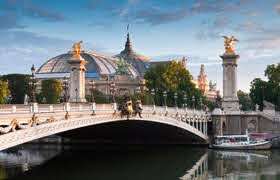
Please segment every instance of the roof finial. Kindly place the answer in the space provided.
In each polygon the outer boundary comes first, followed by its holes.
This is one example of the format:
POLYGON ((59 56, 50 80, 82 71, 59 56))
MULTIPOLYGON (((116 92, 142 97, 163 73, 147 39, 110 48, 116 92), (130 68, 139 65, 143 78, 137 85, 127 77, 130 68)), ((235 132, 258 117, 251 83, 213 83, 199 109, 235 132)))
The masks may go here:
POLYGON ((128 52, 132 52, 132 48, 130 40, 129 31, 129 23, 127 26, 127 40, 125 46, 125 51, 128 52))
POLYGON ((127 26, 127 34, 129 34, 129 23, 127 26))

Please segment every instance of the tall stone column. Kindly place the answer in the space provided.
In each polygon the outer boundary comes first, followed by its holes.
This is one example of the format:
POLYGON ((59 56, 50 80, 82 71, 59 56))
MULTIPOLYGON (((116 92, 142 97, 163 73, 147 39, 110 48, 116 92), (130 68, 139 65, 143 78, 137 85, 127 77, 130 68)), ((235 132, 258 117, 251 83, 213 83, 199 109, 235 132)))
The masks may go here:
POLYGON ((73 54, 69 60, 68 61, 71 67, 70 78, 70 97, 69 102, 86 102, 85 95, 85 69, 86 71, 85 65, 87 62, 79 55, 81 54, 73 54))
POLYGON ((220 56, 222 58, 223 62, 222 67, 223 65, 223 93, 222 106, 225 111, 238 111, 239 109, 239 103, 237 95, 237 61, 239 57, 239 55, 235 54, 226 54, 226 53, 220 56))

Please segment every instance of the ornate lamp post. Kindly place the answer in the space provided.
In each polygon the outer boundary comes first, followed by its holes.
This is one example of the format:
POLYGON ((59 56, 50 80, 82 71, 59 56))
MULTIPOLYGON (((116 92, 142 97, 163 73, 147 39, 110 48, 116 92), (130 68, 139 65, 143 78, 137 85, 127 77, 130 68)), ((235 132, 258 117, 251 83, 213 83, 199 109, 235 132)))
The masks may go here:
POLYGON ((185 91, 184 94, 183 98, 184 102, 184 108, 187 108, 187 95, 185 91))
POLYGON ((151 93, 153 102, 153 106, 155 106, 155 89, 151 89, 151 93))
POLYGON ((195 96, 192 96, 192 104, 194 110, 195 108, 195 96))
POLYGON ((94 95, 94 91, 96 87, 95 84, 94 80, 92 80, 91 82, 90 80, 91 90, 91 94, 92 108, 92 114, 90 115, 95 115, 96 113, 95 114, 96 106, 94 95))
POLYGON ((76 95, 76 104, 78 101, 78 89, 76 87, 75 91, 76 95))
POLYGON ((151 89, 151 94, 153 98, 152 97, 153 103, 153 114, 157 113, 156 112, 155 107, 155 89, 151 89))
POLYGON ((112 96, 113 105, 114 113, 115 114, 117 110, 117 105, 115 99, 116 87, 115 82, 112 81, 110 84, 110 92, 112 96))
POLYGON ((164 91, 163 94, 164 102, 164 106, 167 107, 167 91, 164 91))
POLYGON ((168 113, 167 108, 167 91, 164 91, 163 94, 164 101, 165 109, 165 115, 166 117, 168 113))
POLYGON ((36 102, 35 89, 36 91, 35 87, 36 89, 35 85, 36 81, 35 77, 35 73, 36 69, 35 70, 34 63, 31 68, 31 74, 32 72, 31 77, 31 94, 32 98, 31 96, 31 102, 34 103, 36 102))
POLYGON ((177 101, 178 95, 176 91, 174 94, 174 95, 175 108, 177 109, 178 108, 177 101))
POLYGON ((91 82, 90 80, 91 90, 91 101, 94 102, 95 102, 94 93, 95 88, 96 88, 94 80, 92 80, 91 82))
POLYGON ((145 79, 141 79, 139 82, 140 89, 141 93, 144 93, 146 89, 146 84, 145 79))
POLYGON ((68 81, 66 77, 63 78, 63 82, 64 96, 64 102, 66 103, 68 100, 68 93, 67 95, 68 89, 68 81))
POLYGON ((110 92, 112 96, 112 100, 114 104, 115 102, 115 97, 116 87, 115 82, 111 82, 110 85, 110 92))

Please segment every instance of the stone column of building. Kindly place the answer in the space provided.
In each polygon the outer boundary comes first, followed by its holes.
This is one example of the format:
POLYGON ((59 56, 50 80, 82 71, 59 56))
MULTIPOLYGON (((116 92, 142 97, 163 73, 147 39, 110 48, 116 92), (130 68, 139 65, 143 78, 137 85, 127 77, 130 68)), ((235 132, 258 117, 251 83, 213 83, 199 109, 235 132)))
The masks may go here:
POLYGON ((230 54, 224 53, 224 54, 220 56, 222 58, 223 62, 222 67, 223 65, 223 91, 222 108, 226 111, 238 111, 239 109, 239 101, 237 95, 237 60, 239 57, 239 55, 235 54, 230 54))
POLYGON ((70 97, 69 102, 86 102, 85 95, 85 72, 86 70, 85 65, 87 62, 81 57, 80 52, 80 44, 75 43, 73 46, 73 51, 71 58, 68 61, 71 67, 70 78, 70 97), (74 49, 75 48, 74 46, 78 46, 78 49, 74 49))

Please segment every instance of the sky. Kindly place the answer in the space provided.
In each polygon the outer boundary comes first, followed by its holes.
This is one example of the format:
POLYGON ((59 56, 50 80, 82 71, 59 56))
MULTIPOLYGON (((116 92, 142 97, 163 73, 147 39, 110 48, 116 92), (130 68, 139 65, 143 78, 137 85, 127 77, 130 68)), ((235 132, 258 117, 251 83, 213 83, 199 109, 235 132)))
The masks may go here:
POLYGON ((130 24, 129 29, 134 50, 138 53, 148 56, 155 60, 167 60, 171 58, 186 56, 188 60, 188 67, 195 78, 198 74, 200 65, 204 63, 208 79, 217 82, 218 88, 222 88, 222 68, 220 55, 224 52, 222 35, 234 35, 239 41, 236 45, 236 51, 240 56, 238 63, 238 89, 249 92, 250 82, 257 77, 264 78, 264 70, 268 64, 280 63, 280 0, 161 0, 47 0, 0 0, 0 74, 17 73, 30 73, 30 68, 34 63, 37 68, 47 60, 71 49, 73 42, 83 40, 84 49, 110 55, 116 54, 123 50, 127 31, 126 26, 130 24))

